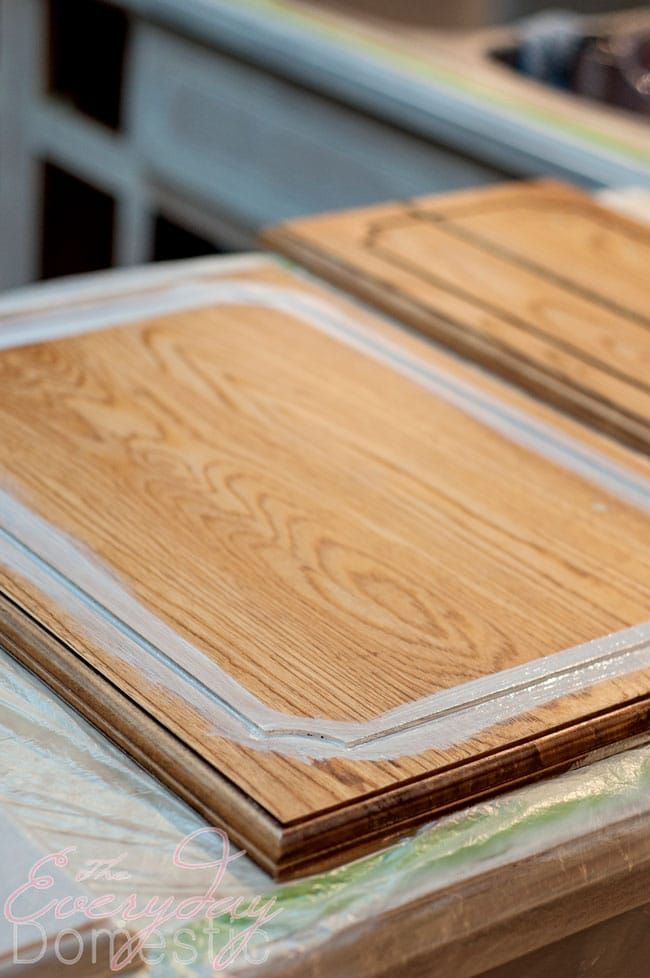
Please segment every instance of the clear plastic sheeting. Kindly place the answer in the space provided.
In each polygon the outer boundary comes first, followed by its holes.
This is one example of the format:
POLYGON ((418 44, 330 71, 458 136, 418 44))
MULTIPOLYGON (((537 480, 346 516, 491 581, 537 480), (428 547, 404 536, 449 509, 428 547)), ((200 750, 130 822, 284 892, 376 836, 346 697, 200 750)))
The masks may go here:
MULTIPOLYGON (((430 914, 429 930, 442 941, 456 926, 459 902, 466 909, 494 871, 511 865, 514 879, 528 858, 562 851, 569 864, 571 847, 582 846, 587 867, 586 838, 616 837, 618 857, 631 860, 614 827, 639 823, 650 814, 650 746, 638 746, 440 819, 381 852, 330 871, 295 882, 276 884, 245 855, 238 855, 192 811, 137 766, 4 652, 0 652, 0 804, 46 855, 68 849, 68 872, 97 898, 106 897, 104 908, 132 933, 147 937, 143 953, 153 977, 214 975, 342 975, 372 974, 363 947, 403 913, 405 941, 416 915, 430 914)), ((501 914, 510 912, 501 894, 501 914)))

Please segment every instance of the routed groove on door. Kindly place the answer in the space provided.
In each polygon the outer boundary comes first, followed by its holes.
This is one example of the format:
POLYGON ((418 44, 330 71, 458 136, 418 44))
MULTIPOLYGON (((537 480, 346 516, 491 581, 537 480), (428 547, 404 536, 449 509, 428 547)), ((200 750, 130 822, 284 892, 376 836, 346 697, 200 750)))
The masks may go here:
POLYGON ((426 197, 292 221, 265 232, 265 241, 326 278, 567 411, 645 452, 650 452, 650 229, 601 207, 582 192, 551 180, 426 197))

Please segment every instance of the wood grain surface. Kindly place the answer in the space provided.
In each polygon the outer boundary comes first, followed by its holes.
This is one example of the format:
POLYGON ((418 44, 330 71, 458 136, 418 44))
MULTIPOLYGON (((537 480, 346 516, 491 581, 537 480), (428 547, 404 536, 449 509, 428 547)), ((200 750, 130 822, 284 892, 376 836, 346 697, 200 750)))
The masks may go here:
MULTIPOLYGON (((224 734, 172 680, 164 686, 149 673, 149 654, 129 661, 120 647, 95 633, 47 585, 48 575, 72 583, 104 624, 123 613, 112 591, 99 592, 105 578, 260 700, 292 723, 369 722, 393 709, 645 621, 650 607, 648 516, 639 508, 512 440, 378 359, 308 323, 298 309, 306 297, 368 330, 371 339, 452 381, 463 379, 477 399, 489 392, 517 417, 542 420, 647 487, 647 461, 537 404, 521 416, 522 396, 268 262, 230 280, 279 289, 296 314, 243 299, 0 351, 0 488, 76 547, 77 561, 65 556, 67 545, 41 556, 39 576, 16 572, 0 539, 1 635, 10 650, 191 803, 228 829, 267 869, 279 876, 295 875, 372 848, 438 812, 558 769, 592 750, 647 728, 649 676, 644 670, 601 681, 516 715, 500 717, 442 747, 415 740, 409 750, 368 759, 343 745, 311 760, 268 733, 238 740, 224 734), (80 567, 87 558, 98 574, 81 588, 80 567)), ((29 531, 0 510, 0 529, 17 539, 29 531)))
POLYGON ((274 247, 426 333, 641 450, 650 453, 650 230, 595 204, 587 195, 556 182, 540 181, 425 198, 290 222, 266 233, 266 240, 274 247))

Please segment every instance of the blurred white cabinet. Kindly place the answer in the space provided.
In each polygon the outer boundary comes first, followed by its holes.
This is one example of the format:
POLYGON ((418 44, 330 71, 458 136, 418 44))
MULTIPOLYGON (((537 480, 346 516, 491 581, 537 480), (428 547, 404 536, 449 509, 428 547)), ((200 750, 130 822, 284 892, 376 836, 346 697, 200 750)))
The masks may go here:
MULTIPOLYGON (((0 0, 0 287, 18 286, 45 275, 87 271, 104 264, 129 265, 162 256, 157 238, 160 228, 176 227, 196 240, 196 249, 232 250, 251 247, 261 225, 306 213, 488 182, 503 176, 497 170, 415 136, 307 88, 255 63, 226 53, 227 42, 190 40, 181 29, 155 24, 156 3, 121 0, 0 0), (113 75, 120 80, 118 123, 92 117, 93 86, 101 87, 113 75), (48 201, 53 188, 70 187, 75 180, 80 183, 71 208, 48 201), (57 71, 51 68, 59 45, 65 83, 57 88, 57 71), (107 35, 116 16, 124 21, 115 32, 121 46, 107 35), (77 37, 70 36, 76 20, 84 20, 77 37), (107 60, 112 43, 118 72, 107 60), (92 236, 109 235, 110 241, 93 241, 92 236), (99 13, 94 28, 93 8, 99 13)), ((183 257, 163 249, 162 257, 183 257)))
POLYGON ((440 189, 482 183, 493 174, 488 168, 409 135, 242 62, 142 24, 132 49, 130 81, 133 101, 130 122, 139 157, 149 172, 222 208, 248 229, 298 214, 420 193, 428 188, 440 189))

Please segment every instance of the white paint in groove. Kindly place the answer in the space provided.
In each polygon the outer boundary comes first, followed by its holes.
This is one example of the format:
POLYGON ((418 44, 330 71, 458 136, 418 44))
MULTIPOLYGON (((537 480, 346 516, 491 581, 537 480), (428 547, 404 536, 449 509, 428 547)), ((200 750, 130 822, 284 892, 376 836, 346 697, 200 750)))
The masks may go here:
POLYGON ((304 323, 387 365, 514 442, 547 458, 634 506, 650 511, 650 481, 575 438, 517 410, 494 396, 407 351, 399 344, 361 324, 341 309, 307 291, 245 280, 222 279, 217 281, 174 282, 167 290, 112 296, 95 308, 65 309, 33 319, 5 322, 0 330, 0 350, 54 340, 192 309, 226 305, 246 305, 279 311, 304 323))
POLYGON ((461 743, 481 730, 607 679, 650 668, 650 622, 499 673, 469 682, 398 707, 369 721, 337 721, 289 716, 267 706, 132 596, 100 562, 3 491, 0 500, 5 526, 0 532, 0 562, 14 574, 30 582, 90 644, 107 650, 107 658, 117 669, 121 660, 142 672, 163 693, 193 706, 208 722, 213 735, 227 737, 254 749, 275 751, 306 760, 345 757, 368 760, 388 759, 461 743))
POLYGON ((12 290, 0 296, 0 325, 4 318, 14 327, 25 326, 24 320, 10 319, 22 315, 43 321, 48 319, 53 307, 67 304, 66 314, 78 319, 78 308, 81 303, 102 303, 116 297, 127 298, 134 293, 158 289, 158 295, 164 294, 164 290, 175 284, 208 281, 234 273, 247 272, 269 264, 268 257, 260 253, 246 253, 157 263, 143 267, 112 269, 76 276, 59 278, 12 290))
MULTIPOLYGON (((459 743, 489 727, 599 682, 650 668, 650 622, 414 701, 368 721, 341 721, 285 715, 268 707, 142 604, 95 557, 19 502, 10 492, 0 491, 0 561, 13 573, 32 583, 95 647, 99 641, 109 655, 142 670, 164 692, 192 705, 210 724, 213 732, 260 750, 273 750, 305 760, 336 757, 375 760, 392 758, 459 743)), ((0 348, 54 339, 186 309, 217 305, 249 305, 280 310, 392 367, 510 439, 574 471, 602 489, 649 511, 650 485, 647 480, 561 432, 521 414, 508 405, 408 353, 401 346, 359 324, 340 309, 304 291, 233 279, 173 285, 167 292, 110 299, 99 308, 47 315, 0 330, 0 348)))

